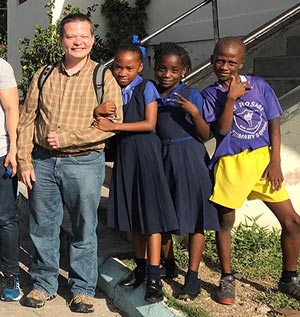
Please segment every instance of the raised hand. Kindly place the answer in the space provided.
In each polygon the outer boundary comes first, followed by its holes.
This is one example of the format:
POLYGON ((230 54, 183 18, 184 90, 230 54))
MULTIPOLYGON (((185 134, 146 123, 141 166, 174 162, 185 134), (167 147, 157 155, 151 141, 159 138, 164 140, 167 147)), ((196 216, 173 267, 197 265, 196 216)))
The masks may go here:
POLYGON ((179 98, 177 99, 171 99, 173 98, 168 99, 168 101, 173 102, 179 105, 183 111, 184 111, 191 115, 192 117, 197 114, 198 116, 199 112, 197 106, 187 99, 178 93, 173 93, 179 98))
POLYGON ((232 75, 231 78, 231 82, 229 86, 228 93, 227 97, 236 100, 243 96, 246 92, 248 90, 252 89, 252 87, 248 81, 246 82, 241 82, 239 77, 236 77, 232 75))

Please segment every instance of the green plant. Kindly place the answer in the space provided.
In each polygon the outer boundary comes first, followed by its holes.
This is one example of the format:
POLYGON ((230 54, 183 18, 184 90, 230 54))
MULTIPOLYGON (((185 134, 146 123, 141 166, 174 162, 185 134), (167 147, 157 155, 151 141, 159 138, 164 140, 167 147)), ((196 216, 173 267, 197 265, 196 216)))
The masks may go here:
POLYGON ((190 305, 185 304, 187 303, 183 303, 175 299, 171 296, 165 292, 164 293, 164 297, 165 295, 167 305, 176 309, 182 312, 188 317, 207 317, 209 316, 201 307, 197 307, 190 305))
POLYGON ((0 34, 0 58, 2 58, 6 59, 7 53, 7 41, 6 36, 1 36, 0 34))
POLYGON ((255 301, 260 303, 262 302, 269 306, 270 308, 275 309, 288 307, 293 309, 296 310, 300 310, 300 305, 299 301, 284 294, 278 291, 271 289, 263 293, 259 296, 255 298, 255 301))
MULTIPOLYGON (((278 278, 281 271, 281 256, 280 231, 276 229, 271 230, 266 227, 260 227, 257 222, 260 216, 254 218, 246 217, 244 222, 235 227, 232 231, 232 254, 231 259, 233 271, 243 273, 241 274, 247 278, 258 278, 269 277, 278 278)), ((216 251, 216 246, 213 232, 206 234, 206 243, 204 253, 204 259, 214 266, 218 265, 218 257, 216 251)))
POLYGON ((106 33, 107 43, 106 43, 108 52, 111 58, 114 53, 116 49, 120 44, 123 41, 130 38, 134 34, 136 34, 143 38, 146 34, 145 27, 145 23, 147 19, 146 8, 149 4, 151 0, 135 0, 135 6, 131 7, 127 1, 123 0, 106 0, 102 5, 101 11, 108 21, 108 32, 106 33))
POLYGON ((188 268, 189 259, 188 258, 188 254, 187 243, 185 238, 181 239, 178 237, 172 236, 173 246, 173 250, 175 257, 176 261, 181 268, 186 269, 188 268))

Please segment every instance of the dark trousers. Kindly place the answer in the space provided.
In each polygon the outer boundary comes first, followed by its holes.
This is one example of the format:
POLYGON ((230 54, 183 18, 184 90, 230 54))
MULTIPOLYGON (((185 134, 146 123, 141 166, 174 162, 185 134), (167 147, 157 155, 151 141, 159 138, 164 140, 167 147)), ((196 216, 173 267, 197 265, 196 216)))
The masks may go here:
POLYGON ((5 158, 5 156, 0 157, 0 247, 1 269, 2 273, 13 273, 15 274, 19 273, 19 267, 18 263, 19 259, 19 231, 18 218, 16 214, 16 210, 15 206, 17 187, 17 177, 4 179, 3 177, 5 170, 3 165, 5 158))

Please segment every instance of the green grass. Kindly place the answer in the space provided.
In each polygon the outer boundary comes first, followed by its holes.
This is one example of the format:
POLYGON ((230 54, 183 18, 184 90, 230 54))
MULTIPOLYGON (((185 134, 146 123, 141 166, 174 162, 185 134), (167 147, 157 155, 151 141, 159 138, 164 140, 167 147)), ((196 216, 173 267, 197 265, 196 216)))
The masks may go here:
POLYGON ((175 299, 171 296, 165 292, 164 293, 164 297, 165 295, 167 305, 174 308, 183 313, 187 317, 209 317, 209 316, 201 307, 197 307, 185 304, 175 299))
MULTIPOLYGON (((235 227, 232 232, 232 271, 241 273, 246 279, 258 279, 266 277, 279 279, 281 271, 281 256, 280 231, 276 229, 271 230, 266 227, 261 227, 256 223, 259 217, 253 218, 247 217, 244 222, 235 227)), ((206 235, 206 243, 204 253, 204 260, 209 262, 212 265, 218 266, 218 259, 216 251, 216 247, 214 233, 208 232, 206 235)))

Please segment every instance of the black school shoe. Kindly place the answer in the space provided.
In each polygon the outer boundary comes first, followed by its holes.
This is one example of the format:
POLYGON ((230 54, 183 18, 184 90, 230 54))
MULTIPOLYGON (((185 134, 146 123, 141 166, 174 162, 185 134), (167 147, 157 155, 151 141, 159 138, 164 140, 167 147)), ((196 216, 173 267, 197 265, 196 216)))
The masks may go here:
POLYGON ((180 300, 186 301, 195 300, 198 295, 199 295, 201 291, 200 282, 198 278, 197 282, 197 286, 195 290, 188 290, 184 285, 179 293, 178 292, 177 298, 180 300))
POLYGON ((145 300, 151 303, 154 303, 159 302, 163 300, 162 285, 160 280, 152 279, 147 279, 146 286, 145 300))
POLYGON ((145 280, 145 271, 140 269, 136 267, 125 279, 119 282, 119 286, 123 288, 136 288, 140 286, 145 280))

